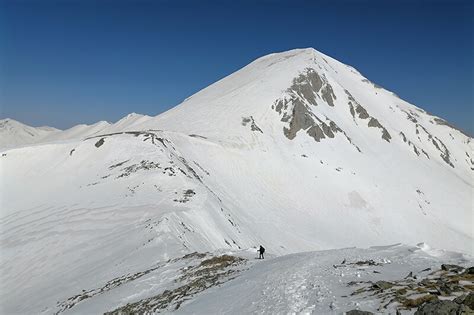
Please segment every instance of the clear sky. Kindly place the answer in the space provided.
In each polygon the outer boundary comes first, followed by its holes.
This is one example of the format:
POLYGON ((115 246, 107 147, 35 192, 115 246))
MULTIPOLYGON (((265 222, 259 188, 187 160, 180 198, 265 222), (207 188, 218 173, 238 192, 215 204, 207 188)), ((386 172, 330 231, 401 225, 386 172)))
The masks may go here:
POLYGON ((92 123, 100 120, 115 121, 131 112, 156 115, 176 105, 192 94, 265 54, 297 48, 312 47, 356 68, 372 81, 394 92, 404 99, 474 134, 473 117, 473 1, 355 1, 187 1, 29 0, 0 0, 0 92, 1 118, 9 117, 34 126, 47 125, 65 129, 79 123, 92 123))

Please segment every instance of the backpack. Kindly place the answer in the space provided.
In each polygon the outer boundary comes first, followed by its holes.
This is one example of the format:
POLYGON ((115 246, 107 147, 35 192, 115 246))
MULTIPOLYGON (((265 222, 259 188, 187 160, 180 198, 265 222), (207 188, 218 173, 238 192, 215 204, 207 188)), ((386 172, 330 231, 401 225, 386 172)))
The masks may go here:
POLYGON ((263 247, 261 247, 261 253, 264 253, 265 252, 265 248, 263 247))

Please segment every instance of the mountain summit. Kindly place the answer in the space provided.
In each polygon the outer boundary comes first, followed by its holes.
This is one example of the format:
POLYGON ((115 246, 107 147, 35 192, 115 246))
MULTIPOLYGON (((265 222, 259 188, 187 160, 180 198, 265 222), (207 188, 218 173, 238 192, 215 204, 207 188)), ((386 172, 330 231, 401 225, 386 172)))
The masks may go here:
MULTIPOLYGON (((399 243, 414 244, 425 242, 435 247, 473 254, 472 201, 474 163, 472 138, 453 128, 445 121, 426 112, 371 82, 356 70, 312 49, 298 49, 263 57, 186 99, 182 104, 156 117, 132 115, 83 137, 2 151, 2 245, 9 253, 3 263, 9 271, 5 275, 2 301, 10 301, 10 312, 59 311, 58 302, 76 294, 75 288, 95 288, 111 279, 149 268, 153 262, 171 259, 196 251, 239 250, 262 244, 274 255, 329 248, 399 243), (74 283, 74 288, 64 290, 57 283, 74 283), (15 309, 27 296, 31 303, 15 309), (32 268, 31 261, 44 261, 32 268)), ((94 311, 115 309, 118 302, 108 302, 94 311)))

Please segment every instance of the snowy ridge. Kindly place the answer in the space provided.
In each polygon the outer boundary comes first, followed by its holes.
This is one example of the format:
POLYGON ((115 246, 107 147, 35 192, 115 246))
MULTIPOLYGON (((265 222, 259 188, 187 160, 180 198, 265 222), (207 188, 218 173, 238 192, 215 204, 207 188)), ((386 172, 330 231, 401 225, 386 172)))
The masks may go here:
POLYGON ((95 134, 102 131, 111 124, 105 121, 101 121, 91 125, 82 124, 78 125, 63 131, 59 133, 48 135, 47 137, 43 138, 41 142, 51 142, 65 140, 77 139, 81 139, 95 134))
POLYGON ((39 141, 48 135, 54 133, 58 132, 59 130, 55 128, 46 126, 37 128, 26 125, 12 119, 8 118, 0 120, 0 148, 8 148, 35 143, 39 141))
POLYGON ((81 124, 77 125, 65 130, 61 130, 51 127, 34 127, 28 126, 11 119, 6 119, 0 120, 0 149, 9 149, 31 144, 39 144, 75 140, 81 140, 95 135, 119 132, 127 130, 134 130, 134 127, 141 124, 152 118, 150 116, 132 113, 112 124, 106 121, 100 121, 91 125, 81 124))
MULTIPOLYGON (((263 244, 271 255, 355 246, 361 247, 398 243, 413 245, 423 241, 434 247, 473 254, 472 206, 473 140, 443 121, 402 100, 392 93, 373 84, 354 69, 312 49, 301 49, 265 56, 192 96, 176 107, 156 117, 132 114, 113 124, 99 123, 90 128, 78 127, 34 146, 4 150, 0 159, 1 223, 2 264, 1 299, 7 312, 59 312, 57 304, 84 290, 99 288, 115 278, 149 269, 150 265, 190 253, 224 250, 235 252, 263 244), (28 305, 21 302, 30 297, 28 305)), ((139 299, 138 288, 117 289, 106 302, 103 295, 89 299, 61 312, 75 312, 94 304, 102 312, 139 299), (122 291, 120 302, 114 298, 122 291)))

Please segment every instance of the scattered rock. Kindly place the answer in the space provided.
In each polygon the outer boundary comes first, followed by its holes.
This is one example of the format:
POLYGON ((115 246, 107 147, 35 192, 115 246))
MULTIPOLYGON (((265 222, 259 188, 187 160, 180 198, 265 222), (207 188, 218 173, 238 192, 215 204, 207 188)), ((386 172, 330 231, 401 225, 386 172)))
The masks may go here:
POLYGON ((181 199, 174 199, 173 201, 181 203, 185 203, 191 200, 192 197, 196 194, 194 190, 190 189, 186 189, 188 190, 183 191, 183 195, 181 199))
MULTIPOLYGON (((169 313, 173 310, 179 309, 182 303, 191 297, 211 287, 218 286, 231 279, 238 270, 234 268, 229 268, 245 263, 245 259, 239 257, 226 255, 216 256, 203 260, 198 264, 181 270, 182 274, 177 282, 179 285, 172 289, 164 291, 157 295, 127 304, 104 314, 107 315, 144 314, 169 313)), ((205 255, 197 253, 193 253, 182 258, 203 258, 205 255)))
POLYGON ((261 133, 263 133, 263 132, 257 125, 254 120, 253 116, 249 116, 251 117, 242 117, 242 123, 241 121, 242 126, 247 126, 248 123, 252 123, 250 125, 252 131, 257 131, 261 133))
POLYGON ((440 283, 438 288, 437 289, 437 290, 440 294, 441 295, 449 296, 454 291, 449 284, 445 283, 440 283))
POLYGON ((119 162, 119 163, 109 166, 109 170, 111 170, 124 164, 130 160, 126 160, 122 162, 119 162))
MULTIPOLYGON (((144 170, 161 169, 160 163, 156 163, 152 161, 143 160, 138 164, 134 164, 129 166, 122 169, 120 170, 124 172, 116 178, 120 178, 130 176, 130 174, 134 173, 140 170, 144 170)), ((129 160, 110 166, 109 169, 112 169, 121 165, 127 162, 129 160)), ((165 173, 167 169, 170 169, 174 176, 174 170, 170 167, 164 169, 163 173, 165 173)), ((173 175, 167 174, 171 176, 173 175)))
POLYGON ((372 260, 367 260, 365 261, 358 261, 352 264, 354 264, 360 266, 368 265, 369 266, 378 266, 382 264, 376 262, 372 260))
POLYGON ((420 285, 428 287, 433 285, 433 281, 432 281, 429 279, 424 279, 419 282, 420 285))
POLYGON ((350 296, 362 294, 363 295, 378 296, 386 302, 380 307, 386 309, 390 305, 395 306, 403 310, 414 310, 419 307, 428 303, 435 305, 422 310, 417 314, 474 314, 474 284, 474 276, 469 273, 471 270, 455 265, 446 265, 440 269, 428 274, 420 281, 415 280, 416 276, 412 271, 403 279, 398 280, 370 282, 350 283, 355 290, 350 296), (432 304, 439 299, 443 301, 448 301, 457 296, 453 303, 457 305, 451 313, 449 305, 439 304, 432 304), (437 307, 441 307, 447 311, 433 313, 432 310, 437 310, 437 307), (363 285, 358 288, 358 284, 363 285))

